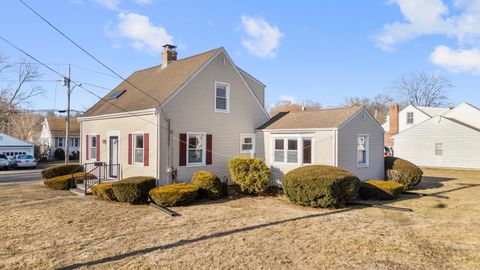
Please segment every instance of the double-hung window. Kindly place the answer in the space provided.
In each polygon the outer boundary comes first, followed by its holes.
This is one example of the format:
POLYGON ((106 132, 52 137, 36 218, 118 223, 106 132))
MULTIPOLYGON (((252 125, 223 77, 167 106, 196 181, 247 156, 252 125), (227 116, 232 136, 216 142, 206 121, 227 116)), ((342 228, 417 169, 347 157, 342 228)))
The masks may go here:
POLYGON ((357 135, 357 166, 360 167, 367 167, 369 162, 368 161, 368 155, 369 157, 368 149, 369 149, 368 145, 369 141, 368 139, 368 135, 357 135))
POLYGON ((413 112, 407 112, 407 116, 406 123, 409 124, 413 124, 414 122, 414 116, 413 112))
POLYGON ((62 137, 55 137, 55 148, 63 148, 64 146, 64 138, 62 137))
POLYGON ((229 112, 229 91, 230 85, 226 83, 216 82, 215 83, 215 112, 229 112))
POLYGON ((89 142, 89 156, 90 160, 96 160, 97 156, 96 157, 97 151, 97 137, 94 135, 90 136, 88 136, 90 141, 89 142))
POLYGON ((279 137, 273 139, 273 162, 277 163, 300 164, 312 164, 312 138, 299 136, 300 137, 279 137))
POLYGON ((71 145, 74 147, 79 147, 79 138, 71 138, 71 145))
POLYGON ((438 156, 442 156, 443 154, 443 143, 435 143, 435 155, 438 156))
POLYGON ((144 134, 133 134, 133 148, 134 146, 133 153, 133 158, 134 164, 139 165, 143 165, 144 161, 144 134))
POLYGON ((255 151, 255 135, 251 134, 243 134, 239 137, 241 137, 241 153, 254 153, 255 151))
POLYGON ((188 139, 187 137, 188 142, 187 153, 187 165, 191 166, 200 165, 205 165, 206 151, 205 147, 206 147, 205 139, 206 135, 203 133, 188 133, 188 139))

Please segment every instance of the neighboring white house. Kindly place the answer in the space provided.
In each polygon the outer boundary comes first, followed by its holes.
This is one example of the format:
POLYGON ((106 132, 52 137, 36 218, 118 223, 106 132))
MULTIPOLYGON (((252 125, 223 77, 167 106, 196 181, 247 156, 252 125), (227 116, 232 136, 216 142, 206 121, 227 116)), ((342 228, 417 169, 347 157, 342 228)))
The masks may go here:
POLYGON ((271 166, 274 180, 280 181, 282 176, 289 171, 301 166, 318 164, 336 166, 343 168, 353 173, 362 179, 384 179, 384 158, 383 154, 384 142, 384 130, 364 107, 350 107, 352 108, 332 109, 285 113, 280 113, 257 129, 257 139, 264 142, 263 152, 257 151, 257 155, 264 156, 267 164, 271 166))
MULTIPOLYGON (((49 158, 53 158, 54 151, 59 148, 65 149, 65 144, 66 122, 65 117, 53 116, 46 116, 42 125, 42 129, 39 141, 40 146, 48 146, 50 150, 49 158)), ((72 117, 70 121, 70 131, 69 135, 70 139, 69 150, 69 155, 80 151, 80 140, 79 133, 80 135, 79 125, 77 119, 72 117)))
POLYGON ((16 138, 12 136, 8 135, 4 133, 0 133, 0 154, 4 154, 8 156, 9 157, 15 157, 15 156, 23 154, 34 155, 34 145, 25 141, 16 138))
POLYGON ((456 107, 448 110, 443 110, 443 113, 427 119, 419 123, 392 136, 394 144, 395 156, 406 159, 420 166, 475 169, 480 169, 480 110, 477 108, 467 103, 462 103, 456 107))
MULTIPOLYGON (((450 108, 442 107, 430 107, 409 105, 398 112, 398 132, 401 132, 420 123, 438 115, 442 115, 450 111, 450 108)), ((386 122, 382 126, 386 132, 390 130, 390 113, 386 118, 386 122)))
MULTIPOLYGON (((79 119, 81 135, 81 163, 90 166, 98 166, 99 162, 107 164, 108 178, 123 178, 133 176, 152 176, 158 179, 158 185, 171 183, 174 170, 179 181, 189 181, 194 172, 204 170, 213 172, 222 179, 229 178, 228 162, 231 158, 241 155, 265 158, 271 154, 266 134, 275 133, 276 137, 284 134, 266 129, 256 129, 271 121, 265 108, 264 95, 265 85, 246 72, 236 66, 223 47, 178 60, 174 45, 164 45, 162 64, 135 72, 93 106, 79 119)), ((316 126, 300 131, 293 127, 285 131, 294 137, 298 147, 306 147, 306 136, 311 136, 311 164, 325 164, 342 166, 363 178, 381 178, 383 174, 383 130, 364 108, 298 113, 299 117, 311 119, 316 126), (331 113, 345 116, 331 125, 330 117, 331 113)), ((296 153, 295 166, 306 164, 306 151, 296 153)), ((286 148, 285 158, 292 159, 293 151, 286 148)), ((284 146, 294 143, 287 140, 284 146)), ((291 114, 287 114, 284 119, 289 119, 291 114)))

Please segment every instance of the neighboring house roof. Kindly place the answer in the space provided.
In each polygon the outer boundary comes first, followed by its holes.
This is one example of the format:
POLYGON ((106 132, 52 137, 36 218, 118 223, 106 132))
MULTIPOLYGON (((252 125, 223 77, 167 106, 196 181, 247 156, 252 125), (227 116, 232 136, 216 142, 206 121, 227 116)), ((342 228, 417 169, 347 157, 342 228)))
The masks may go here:
POLYGON ((361 105, 348 108, 327 109, 297 112, 281 112, 272 117, 271 119, 256 129, 295 129, 318 128, 338 128, 357 112, 362 109, 361 105))
MULTIPOLYGON (((48 122, 48 126, 50 130, 52 137, 65 137, 66 129, 66 121, 65 117, 53 116, 48 116, 47 115, 46 120, 48 122)), ((79 124, 76 118, 71 117, 70 120, 70 131, 69 136, 77 136, 77 138, 80 134, 80 131, 79 124)))
POLYGON ((101 100, 84 113, 84 117, 117 113, 128 111, 135 111, 156 108, 178 89, 206 63, 215 55, 224 48, 218 48, 203 53, 174 61, 170 63, 164 68, 160 65, 141 70, 135 72, 106 95, 105 100, 101 100), (122 95, 117 98, 108 100, 108 97, 112 94, 123 89, 127 90, 122 95))
POLYGON ((480 132, 480 128, 473 126, 454 118, 444 117, 442 117, 449 120, 466 127, 480 132))
POLYGON ((450 108, 446 107, 435 107, 417 106, 413 106, 416 108, 420 110, 429 116, 432 117, 439 115, 442 115, 450 111, 450 108))
POLYGON ((32 146, 34 145, 30 143, 19 139, 17 138, 4 133, 0 133, 0 146, 11 146, 9 147, 16 146, 32 146))

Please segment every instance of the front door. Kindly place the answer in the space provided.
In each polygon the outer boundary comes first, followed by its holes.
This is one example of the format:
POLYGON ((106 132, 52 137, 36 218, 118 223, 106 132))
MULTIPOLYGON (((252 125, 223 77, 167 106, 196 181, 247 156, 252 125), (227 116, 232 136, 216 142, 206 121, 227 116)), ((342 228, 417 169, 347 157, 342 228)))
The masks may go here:
POLYGON ((110 136, 109 139, 109 177, 112 178, 117 178, 118 176, 119 165, 118 158, 118 136, 110 136))

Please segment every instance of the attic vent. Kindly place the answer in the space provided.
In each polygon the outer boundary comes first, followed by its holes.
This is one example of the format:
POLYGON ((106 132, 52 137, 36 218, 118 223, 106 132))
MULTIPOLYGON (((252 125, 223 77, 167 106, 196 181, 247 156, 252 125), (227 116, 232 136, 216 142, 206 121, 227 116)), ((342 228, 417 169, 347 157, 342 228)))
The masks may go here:
POLYGON ((225 57, 219 57, 219 63, 220 65, 224 65, 225 66, 226 65, 226 61, 225 57))
POLYGON ((127 91, 124 89, 116 91, 106 98, 110 100, 111 99, 115 99, 119 97, 125 92, 127 91))

